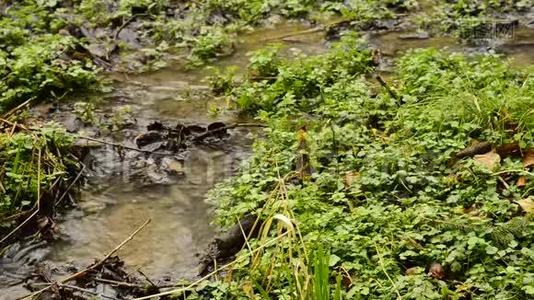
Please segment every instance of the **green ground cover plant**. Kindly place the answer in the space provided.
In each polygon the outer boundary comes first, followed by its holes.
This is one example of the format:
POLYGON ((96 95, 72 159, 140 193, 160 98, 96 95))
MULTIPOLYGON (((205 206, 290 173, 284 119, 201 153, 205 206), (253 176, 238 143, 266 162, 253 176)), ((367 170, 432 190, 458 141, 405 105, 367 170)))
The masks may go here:
POLYGON ((252 57, 249 77, 230 86, 225 81, 226 96, 232 98, 239 109, 252 113, 268 125, 265 139, 255 143, 253 156, 237 176, 212 190, 210 198, 217 207, 217 221, 223 226, 234 224, 246 213, 254 213, 266 221, 260 237, 249 241, 224 279, 204 284, 189 299, 217 298, 342 299, 527 299, 534 294, 534 226, 532 214, 534 175, 527 165, 534 143, 534 79, 531 71, 514 69, 501 57, 489 55, 469 56, 428 49, 410 52, 398 60, 395 73, 389 80, 392 95, 374 80, 372 53, 360 39, 348 35, 327 54, 288 61, 276 56, 273 50, 262 50, 252 57), (494 150, 478 156, 459 158, 455 155, 472 144, 489 142, 494 150), (328 256, 328 272, 317 255, 328 256), (514 156, 502 150, 507 147, 516 149, 514 156), (276 245, 262 246, 275 239, 276 245), (261 254, 249 255, 255 251, 259 246, 261 254))
POLYGON ((77 160, 72 154, 72 145, 74 137, 68 134, 57 124, 50 123, 40 128, 28 128, 12 123, 7 124, 3 121, 3 130, 0 134, 0 221, 0 230, 3 234, 2 238, 7 237, 8 229, 20 219, 25 219, 34 213, 39 217, 33 217, 32 223, 38 218, 45 216, 52 217, 57 203, 53 203, 59 200, 81 167, 77 160))
POLYGON ((65 24, 63 20, 50 13, 45 6, 41 6, 31 0, 18 4, 14 4, 5 10, 5 14, 0 19, 0 76, 2 80, 0 84, 0 113, 30 99, 36 102, 43 100, 50 100, 58 98, 69 92, 86 88, 96 82, 95 68, 89 60, 81 58, 75 59, 71 56, 78 46, 77 38, 58 34, 58 32, 65 24))

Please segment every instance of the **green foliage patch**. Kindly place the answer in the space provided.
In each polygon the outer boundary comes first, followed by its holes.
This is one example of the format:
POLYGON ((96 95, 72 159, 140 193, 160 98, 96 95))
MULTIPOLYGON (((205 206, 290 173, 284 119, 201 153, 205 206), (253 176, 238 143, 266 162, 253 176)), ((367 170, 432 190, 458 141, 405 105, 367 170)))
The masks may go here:
POLYGON ((29 99, 44 100, 58 98, 66 93, 87 88, 96 82, 96 71, 89 59, 75 59, 70 56, 78 45, 77 39, 71 36, 59 35, 58 31, 64 25, 58 17, 47 10, 45 6, 40 6, 33 1, 22 1, 24 2, 11 5, 0 19, 0 75, 2 79, 0 83, 0 113, 5 111, 29 99))
MULTIPOLYGON (((65 190, 69 184, 70 177, 76 173, 79 168, 78 162, 70 155, 73 138, 56 124, 48 124, 40 129, 24 130, 18 130, 14 133, 10 129, 0 134, 0 219, 4 221, 9 220, 11 216, 22 211, 28 211, 35 210, 39 201, 42 214, 46 208, 54 207, 53 201, 58 200, 59 193, 65 190)), ((0 226, 7 226, 12 225, 8 222, 0 226)))
POLYGON ((189 299, 264 296, 276 298, 325 299, 325 291, 333 299, 445 299, 526 299, 534 295, 534 225, 532 211, 525 203, 531 203, 534 184, 534 174, 523 166, 520 156, 503 155, 495 165, 489 166, 477 158, 454 159, 455 154, 475 141, 489 141, 496 147, 516 144, 523 152, 534 147, 534 80, 531 73, 515 69, 500 57, 485 55, 471 57, 428 49, 408 53, 398 61, 395 75, 389 80, 397 98, 388 93, 374 80, 371 53, 361 40, 350 36, 344 38, 327 54, 288 61, 276 56, 275 50, 261 50, 252 57, 248 77, 242 82, 220 84, 240 109, 252 113, 268 125, 265 138, 255 144, 253 157, 242 168, 240 175, 220 185, 211 192, 210 200, 218 206, 217 219, 222 226, 230 226, 246 213, 254 213, 268 220, 290 218, 300 235, 280 236, 285 231, 267 230, 260 240, 251 240, 238 259, 263 243, 268 238, 277 239, 276 246, 267 247, 258 258, 244 260, 232 268, 231 281, 213 282, 199 288, 189 299), (313 286, 314 282, 325 282, 324 260, 307 259, 302 253, 312 253, 321 249, 328 249, 329 288, 313 286), (515 183, 522 175, 527 183, 520 186, 515 183))

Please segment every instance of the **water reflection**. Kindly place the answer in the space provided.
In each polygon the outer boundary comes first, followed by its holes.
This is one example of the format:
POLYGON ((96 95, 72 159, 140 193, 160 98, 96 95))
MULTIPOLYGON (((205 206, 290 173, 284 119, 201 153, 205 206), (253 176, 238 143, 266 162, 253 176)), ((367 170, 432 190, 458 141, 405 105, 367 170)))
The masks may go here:
POLYGON ((206 149, 197 149, 189 153, 183 167, 184 175, 176 184, 142 186, 138 183, 130 183, 120 180, 108 184, 107 188, 97 191, 85 191, 80 200, 80 209, 71 211, 64 216, 64 221, 60 223, 61 230, 65 235, 65 241, 54 245, 50 260, 60 263, 72 261, 77 263, 88 264, 93 258, 101 256, 117 245, 145 220, 149 217, 153 221, 118 253, 130 267, 141 267, 146 273, 156 276, 167 274, 177 277, 194 277, 197 273, 197 260, 196 253, 203 251, 214 236, 214 228, 210 226, 210 207, 204 202, 205 194, 213 184, 232 174, 238 162, 246 156, 245 145, 241 145, 241 149, 233 151, 225 151, 206 149))

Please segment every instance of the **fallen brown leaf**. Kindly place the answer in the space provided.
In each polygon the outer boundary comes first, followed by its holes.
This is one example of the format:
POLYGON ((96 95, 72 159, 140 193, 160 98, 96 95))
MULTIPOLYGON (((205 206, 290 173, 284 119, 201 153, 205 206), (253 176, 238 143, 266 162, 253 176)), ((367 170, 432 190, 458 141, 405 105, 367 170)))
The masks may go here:
POLYGON ((534 166, 534 149, 529 149, 525 151, 523 155, 523 164, 524 168, 528 168, 529 167, 534 166))
POLYGON ((490 170, 493 170, 499 165, 501 158, 494 150, 491 151, 484 154, 474 156, 474 160, 483 165, 490 170))
POLYGON ((514 155, 520 152, 520 148, 518 143, 510 143, 508 144, 504 144, 497 147, 496 152, 502 157, 506 157, 512 155, 514 155))
POLYGON ((360 175, 359 172, 355 171, 349 171, 345 173, 344 182, 345 188, 349 188, 352 186, 359 176, 360 175))
POLYGON ((467 157, 471 157, 478 154, 482 154, 491 151, 492 146, 490 143, 486 142, 482 142, 474 141, 472 144, 456 154, 455 156, 459 159, 467 157))
POLYGON ((516 183, 518 187, 522 187, 526 186, 526 182, 527 182, 526 176, 521 176, 517 181, 517 183, 516 183))

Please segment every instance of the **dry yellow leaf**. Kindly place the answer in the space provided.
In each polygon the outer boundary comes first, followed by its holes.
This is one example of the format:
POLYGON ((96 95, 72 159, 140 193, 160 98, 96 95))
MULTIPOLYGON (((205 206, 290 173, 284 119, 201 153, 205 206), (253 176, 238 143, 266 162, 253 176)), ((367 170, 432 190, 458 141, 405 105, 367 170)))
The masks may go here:
POLYGON ((532 213, 534 210, 534 202, 532 199, 532 197, 530 197, 517 201, 517 202, 523 210, 524 211, 527 213, 532 213))
POLYGON ((346 172, 344 179, 345 188, 350 188, 354 183, 359 176, 360 175, 359 172, 355 171, 350 171, 346 172))
POLYGON ((501 158, 498 153, 497 153, 493 150, 484 154, 474 156, 475 161, 483 165, 490 170, 493 170, 500 164, 501 158))

